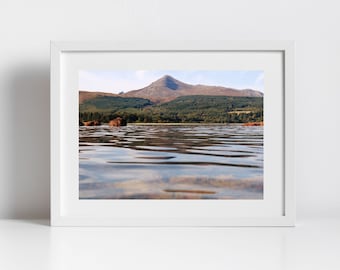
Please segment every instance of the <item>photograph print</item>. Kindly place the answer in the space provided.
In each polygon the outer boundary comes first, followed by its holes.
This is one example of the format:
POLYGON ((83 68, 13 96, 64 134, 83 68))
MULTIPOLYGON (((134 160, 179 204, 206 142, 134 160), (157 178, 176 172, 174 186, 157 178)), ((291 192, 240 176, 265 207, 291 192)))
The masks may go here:
POLYGON ((175 199, 262 200, 264 191, 263 171, 264 123, 264 72, 260 70, 133 70, 80 70, 79 78, 79 199, 175 199))

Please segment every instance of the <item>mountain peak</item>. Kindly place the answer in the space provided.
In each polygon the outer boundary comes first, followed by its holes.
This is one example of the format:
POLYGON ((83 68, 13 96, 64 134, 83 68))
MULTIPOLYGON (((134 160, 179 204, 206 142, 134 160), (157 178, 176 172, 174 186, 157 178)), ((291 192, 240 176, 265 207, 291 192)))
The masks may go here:
POLYGON ((172 90, 176 90, 180 88, 180 86, 184 84, 184 83, 176 79, 169 75, 165 75, 151 84, 154 86, 166 87, 172 90))
POLYGON ((165 75, 160 78, 158 79, 161 80, 177 80, 175 78, 169 75, 165 75))

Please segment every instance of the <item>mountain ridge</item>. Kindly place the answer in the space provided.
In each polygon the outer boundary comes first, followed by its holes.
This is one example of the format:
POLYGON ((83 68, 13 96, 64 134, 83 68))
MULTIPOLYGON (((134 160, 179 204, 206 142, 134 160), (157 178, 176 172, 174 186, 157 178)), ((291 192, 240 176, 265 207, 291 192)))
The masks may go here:
MULTIPOLYGON (((182 82, 169 75, 165 75, 160 78, 147 86, 136 90, 132 90, 122 94, 116 94, 101 92, 92 92, 100 96, 105 95, 110 96, 131 97, 148 99, 153 102, 159 104, 171 101, 178 97, 185 96, 203 95, 210 96, 220 96, 243 97, 263 97, 263 93, 252 89, 238 89, 220 86, 204 85, 200 84, 194 85, 182 82)), ((79 102, 81 103, 89 99, 90 94, 88 98, 84 98, 87 92, 83 90, 79 92, 79 102)), ((95 98, 95 94, 93 95, 95 98)))

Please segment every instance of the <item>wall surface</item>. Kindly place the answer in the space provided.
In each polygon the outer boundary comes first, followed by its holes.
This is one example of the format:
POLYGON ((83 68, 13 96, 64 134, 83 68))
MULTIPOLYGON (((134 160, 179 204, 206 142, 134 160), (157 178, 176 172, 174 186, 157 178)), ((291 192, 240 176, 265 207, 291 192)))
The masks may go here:
POLYGON ((296 117, 296 151, 297 213, 299 218, 306 216, 340 215, 340 126, 339 118, 340 82, 340 31, 339 2, 335 0, 312 1, 302 0, 273 1, 269 0, 240 0, 236 1, 214 0, 207 1, 187 0, 158 1, 154 0, 133 1, 123 0, 110 1, 106 0, 91 1, 85 0, 65 1, 25 0, 1 0, 0 21, 0 106, 1 120, 0 145, 0 218, 49 218, 49 40, 242 40, 296 40, 296 90, 295 95, 296 117))

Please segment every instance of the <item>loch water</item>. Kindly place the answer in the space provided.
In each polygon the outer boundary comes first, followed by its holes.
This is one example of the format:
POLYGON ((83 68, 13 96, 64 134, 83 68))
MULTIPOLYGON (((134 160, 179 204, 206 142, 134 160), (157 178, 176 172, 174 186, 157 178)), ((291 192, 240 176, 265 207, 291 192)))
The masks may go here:
POLYGON ((110 127, 106 125, 87 127, 83 126, 79 127, 79 199, 263 199, 263 127, 253 126, 247 127, 240 124, 226 125, 155 125, 131 125, 119 127, 110 127))

